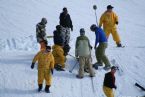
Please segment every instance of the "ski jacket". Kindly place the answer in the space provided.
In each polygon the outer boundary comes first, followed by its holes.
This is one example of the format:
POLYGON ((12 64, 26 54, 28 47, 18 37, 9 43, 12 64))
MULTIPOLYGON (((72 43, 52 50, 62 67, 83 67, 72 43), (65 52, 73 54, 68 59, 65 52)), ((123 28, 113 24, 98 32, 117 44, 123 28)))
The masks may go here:
POLYGON ((63 48, 60 46, 55 44, 52 48, 53 49, 52 53, 54 57, 55 61, 55 64, 59 64, 64 65, 65 61, 65 58, 63 48))
POLYGON ((95 46, 97 46, 98 43, 102 43, 107 42, 107 39, 105 33, 101 28, 97 27, 95 32, 96 36, 95 46))
POLYGON ((91 46, 89 40, 87 36, 84 35, 82 36, 77 37, 76 42, 75 51, 75 55, 76 57, 81 56, 89 56, 91 53, 91 46))
POLYGON ((73 27, 71 18, 69 14, 65 15, 63 11, 60 15, 59 20, 60 18, 60 25, 64 27, 67 27, 72 29, 73 27))
POLYGON ((105 86, 111 88, 115 88, 116 87, 115 84, 115 76, 110 72, 108 73, 106 73, 105 76, 103 86, 105 86))
POLYGON ((61 31, 58 31, 56 30, 52 33, 54 34, 53 41, 54 39, 54 44, 60 45, 64 45, 64 42, 63 37, 61 33, 61 31))
POLYGON ((113 12, 106 12, 108 11, 104 12, 100 19, 99 27, 101 27, 103 23, 103 28, 105 29, 109 29, 116 28, 116 24, 118 21, 118 16, 113 12))
POLYGON ((40 42, 40 41, 45 40, 46 40, 46 27, 45 29, 46 26, 40 22, 40 24, 39 22, 36 26, 36 32, 37 42, 41 43, 40 42))
POLYGON ((33 62, 34 64, 37 60, 38 62, 38 69, 49 69, 49 70, 54 68, 54 58, 51 52, 46 53, 43 51, 41 51, 37 53, 33 60, 33 62))

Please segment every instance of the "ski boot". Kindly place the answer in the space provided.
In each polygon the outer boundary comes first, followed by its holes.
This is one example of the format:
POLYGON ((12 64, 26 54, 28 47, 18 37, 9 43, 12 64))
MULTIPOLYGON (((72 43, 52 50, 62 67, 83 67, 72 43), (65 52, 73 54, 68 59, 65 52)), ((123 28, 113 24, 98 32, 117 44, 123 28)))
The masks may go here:
POLYGON ((37 85, 39 86, 38 91, 39 92, 43 91, 42 90, 42 84, 37 85))
POLYGON ((46 85, 45 90, 46 93, 50 93, 50 89, 49 91, 50 85, 46 85))

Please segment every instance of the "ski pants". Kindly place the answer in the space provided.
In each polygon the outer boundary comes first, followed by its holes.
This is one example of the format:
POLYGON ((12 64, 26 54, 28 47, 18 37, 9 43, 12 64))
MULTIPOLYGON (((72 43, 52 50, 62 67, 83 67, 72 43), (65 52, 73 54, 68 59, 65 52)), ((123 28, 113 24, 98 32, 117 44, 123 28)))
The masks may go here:
POLYGON ((116 28, 104 28, 104 32, 106 33, 106 37, 109 38, 109 35, 112 34, 113 40, 117 43, 115 44, 119 44, 121 41, 118 33, 116 28))
POLYGON ((84 67, 87 66, 89 70, 90 76, 95 76, 94 70, 93 70, 91 62, 91 57, 89 56, 85 57, 83 56, 79 56, 79 66, 80 64, 79 68, 79 72, 78 73, 80 74, 77 74, 81 77, 84 77, 84 67))
POLYGON ((95 51, 96 57, 97 62, 103 64, 104 62, 105 66, 111 66, 110 62, 109 62, 108 58, 105 53, 106 49, 108 45, 107 42, 103 42, 105 43, 99 43, 99 45, 96 49, 95 51))
POLYGON ((114 97, 113 89, 109 88, 110 87, 103 86, 103 90, 105 95, 107 96, 105 97, 114 97))
POLYGON ((66 27, 62 27, 62 34, 64 42, 64 45, 69 45, 70 37, 70 28, 66 27))
POLYGON ((51 85, 52 77, 49 69, 38 69, 38 84, 43 84, 44 79, 46 84, 47 85, 51 85))

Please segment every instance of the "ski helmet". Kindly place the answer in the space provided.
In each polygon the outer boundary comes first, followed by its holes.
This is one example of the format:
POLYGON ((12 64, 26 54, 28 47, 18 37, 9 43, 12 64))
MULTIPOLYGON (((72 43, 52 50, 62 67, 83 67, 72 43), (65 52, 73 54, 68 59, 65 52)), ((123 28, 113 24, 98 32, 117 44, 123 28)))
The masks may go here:
POLYGON ((44 24, 47 24, 47 19, 46 18, 42 18, 41 22, 44 24))
POLYGON ((80 35, 84 35, 85 33, 85 32, 84 28, 81 28, 80 31, 80 35))
POLYGON ((110 9, 115 8, 111 5, 108 5, 107 8, 108 9, 110 9))
POLYGON ((94 24, 92 24, 90 28, 91 31, 95 31, 95 30, 97 26, 94 24))

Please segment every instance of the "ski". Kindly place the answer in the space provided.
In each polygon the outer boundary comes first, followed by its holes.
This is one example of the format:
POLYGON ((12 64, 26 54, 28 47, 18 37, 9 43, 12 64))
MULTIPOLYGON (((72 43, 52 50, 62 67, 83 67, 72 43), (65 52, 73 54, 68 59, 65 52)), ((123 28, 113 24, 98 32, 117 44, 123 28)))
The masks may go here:
POLYGON ((120 76, 122 76, 124 72, 120 65, 117 63, 115 59, 111 60, 112 65, 117 67, 119 69, 117 71, 120 76))
POLYGON ((140 85, 141 84, 135 83, 135 87, 136 86, 142 90, 143 91, 145 91, 145 88, 140 85))

